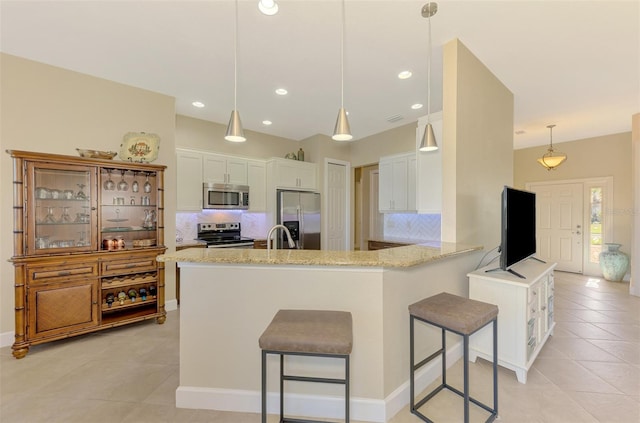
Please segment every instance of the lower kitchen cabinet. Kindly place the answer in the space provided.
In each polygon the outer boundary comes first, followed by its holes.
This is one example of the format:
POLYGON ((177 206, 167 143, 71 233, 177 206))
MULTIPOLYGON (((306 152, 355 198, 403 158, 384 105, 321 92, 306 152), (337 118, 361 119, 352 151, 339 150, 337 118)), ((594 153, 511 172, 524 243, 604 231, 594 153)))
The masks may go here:
MULTIPOLYGON (((488 272, 489 268, 483 268, 468 274, 469 280, 469 298, 497 305, 499 310, 498 317, 498 357, 499 365, 515 371, 519 383, 526 383, 528 371, 548 338, 552 335, 555 325, 553 313, 554 297, 554 270, 556 263, 549 264, 530 259, 515 265, 514 270, 527 278, 522 279, 510 273, 500 270, 488 272)), ((470 338, 470 360, 475 361, 477 357, 492 361, 492 326, 488 325, 470 338)))

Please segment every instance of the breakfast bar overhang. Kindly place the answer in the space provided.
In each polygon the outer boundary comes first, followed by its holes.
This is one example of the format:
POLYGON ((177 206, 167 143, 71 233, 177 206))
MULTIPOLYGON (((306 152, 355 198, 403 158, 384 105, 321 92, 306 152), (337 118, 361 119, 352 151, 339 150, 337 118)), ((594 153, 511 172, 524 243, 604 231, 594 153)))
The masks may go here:
MULTIPOLYGON (((176 395, 176 407, 258 413, 260 409, 260 350, 257 340, 279 309, 338 310, 351 312, 353 317, 353 350, 351 356, 351 416, 353 420, 386 422, 409 402, 409 304, 444 291, 468 298, 467 273, 475 269, 481 259, 482 247, 435 242, 375 251, 254 250, 248 249, 187 249, 159 256, 159 261, 177 261, 181 271, 180 316, 180 380, 176 395)), ((337 386, 307 386, 294 382, 287 389, 287 413, 328 418, 342 418, 344 404, 337 386)), ((342 364, 320 359, 306 358, 302 361, 292 357, 285 365, 294 372, 322 372, 331 378, 342 371, 342 364)), ((416 346, 416 356, 427 356, 440 345, 440 331, 425 326, 416 346)), ((423 389, 440 374, 439 364, 435 362, 417 375, 416 389, 423 389)), ((447 363, 452 364, 461 357, 461 341, 453 335, 448 341, 447 363)), ((278 405, 277 377, 272 377, 268 389, 268 413, 275 413, 278 405)), ((275 375, 278 367, 277 358, 272 356, 267 369, 275 375)))

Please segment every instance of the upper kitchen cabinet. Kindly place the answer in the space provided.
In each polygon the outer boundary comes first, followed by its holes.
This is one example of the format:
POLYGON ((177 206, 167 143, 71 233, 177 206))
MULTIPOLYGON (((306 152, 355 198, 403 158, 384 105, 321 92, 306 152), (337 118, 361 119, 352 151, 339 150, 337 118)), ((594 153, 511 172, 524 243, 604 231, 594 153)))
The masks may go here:
MULTIPOLYGON (((440 214, 442 209, 442 147, 444 143, 442 127, 442 113, 440 112, 431 115, 430 121, 432 125, 437 142, 440 148, 438 150, 429 152, 417 152, 417 168, 416 191, 417 207, 418 213, 427 214, 440 214)), ((427 117, 419 118, 416 133, 416 149, 418 148, 427 123, 427 117)))
POLYGON ((220 183, 236 185, 248 185, 247 172, 247 160, 230 156, 215 154, 203 153, 203 182, 212 183, 220 183))
POLYGON ((288 159, 272 158, 267 163, 267 171, 272 183, 269 185, 273 185, 277 188, 305 190, 318 190, 318 171, 317 164, 313 163, 299 161, 288 159))
POLYGON ((381 157, 379 164, 379 211, 385 213, 416 212, 416 153, 406 153, 404 154, 381 157))
POLYGON ((249 212, 262 212, 266 211, 266 162, 261 160, 251 160, 247 160, 247 171, 249 190, 249 212))
POLYGON ((178 180, 177 201, 177 211, 201 211, 203 194, 202 192, 203 174, 203 160, 202 153, 195 151, 176 149, 177 163, 177 176, 178 180))

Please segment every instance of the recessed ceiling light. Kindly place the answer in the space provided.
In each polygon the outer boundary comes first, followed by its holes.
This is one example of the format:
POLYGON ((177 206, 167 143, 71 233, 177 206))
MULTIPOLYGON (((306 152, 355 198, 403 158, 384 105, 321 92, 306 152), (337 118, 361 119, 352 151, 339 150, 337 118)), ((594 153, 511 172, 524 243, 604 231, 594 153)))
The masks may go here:
POLYGON ((268 126, 272 124, 272 121, 268 120, 263 120, 262 123, 263 125, 268 126))
POLYGON ((274 15, 278 12, 278 6, 275 0, 259 0, 258 8, 262 13, 269 16, 274 15))
POLYGON ((420 109, 423 107, 423 104, 418 103, 411 105, 411 108, 415 110, 420 109))
POLYGON ((412 72, 408 70, 404 70, 406 71, 403 71, 398 74, 398 78, 401 79, 407 79, 411 77, 412 76, 412 72))
POLYGON ((279 88, 275 90, 275 93, 282 96, 287 94, 289 92, 285 89, 283 88, 279 88))
POLYGON ((192 102, 192 104, 194 107, 201 108, 205 107, 205 104, 199 101, 196 101, 192 102))

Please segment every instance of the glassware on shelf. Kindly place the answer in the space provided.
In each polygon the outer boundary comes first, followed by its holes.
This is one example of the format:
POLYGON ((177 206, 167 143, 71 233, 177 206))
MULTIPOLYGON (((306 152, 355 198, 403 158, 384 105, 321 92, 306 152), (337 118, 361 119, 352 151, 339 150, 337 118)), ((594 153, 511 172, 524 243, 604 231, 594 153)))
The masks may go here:
POLYGON ((75 198, 79 200, 85 200, 87 199, 86 195, 83 190, 84 189, 86 185, 81 183, 79 184, 75 184, 79 187, 79 191, 76 193, 75 198))
POLYGON ((124 180, 124 178, 125 170, 121 170, 121 180, 117 185, 117 190, 120 191, 127 191, 129 187, 128 183, 124 180))
POLYGON ((49 237, 47 236, 39 236, 41 237, 36 237, 35 240, 36 249, 42 249, 49 248, 49 237))
POLYGON ((136 178, 137 178, 137 171, 134 171, 134 180, 132 183, 132 192, 136 192, 135 193, 139 192, 139 184, 136 178))
POLYGON ((152 188, 152 186, 150 182, 149 181, 149 173, 146 173, 146 179, 144 184, 143 189, 145 193, 150 193, 152 188))
POLYGON ((70 214, 69 216, 69 211, 70 207, 66 206, 60 208, 63 210, 59 220, 59 223, 71 223, 72 221, 70 214))
POLYGON ((104 182, 103 186, 105 190, 107 190, 111 191, 115 189, 115 183, 111 178, 111 169, 107 169, 108 179, 104 182))
POLYGON ((47 209, 47 213, 45 217, 42 222, 46 224, 57 223, 57 222, 54 216, 54 207, 48 206, 45 208, 47 209))

